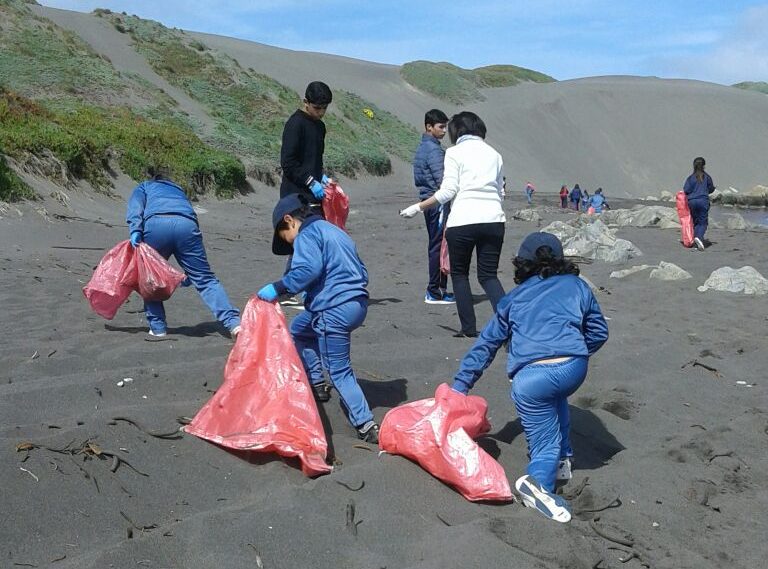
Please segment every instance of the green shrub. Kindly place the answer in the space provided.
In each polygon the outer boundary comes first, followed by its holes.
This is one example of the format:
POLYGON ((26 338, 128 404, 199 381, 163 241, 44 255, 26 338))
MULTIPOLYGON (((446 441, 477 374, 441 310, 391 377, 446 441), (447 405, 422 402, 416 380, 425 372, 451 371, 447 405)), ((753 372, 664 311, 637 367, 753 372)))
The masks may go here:
POLYGON ((4 156, 0 152, 0 201, 11 202, 19 201, 23 199, 37 199, 35 192, 16 175, 7 164, 4 156))
POLYGON ((732 85, 734 87, 746 90, 751 90, 763 93, 768 95, 768 83, 764 82, 743 82, 732 85))
POLYGON ((554 78, 539 72, 524 68, 512 65, 493 65, 474 69, 475 75, 482 86, 491 88, 500 87, 513 86, 522 82, 533 82, 540 83, 555 82, 554 78))

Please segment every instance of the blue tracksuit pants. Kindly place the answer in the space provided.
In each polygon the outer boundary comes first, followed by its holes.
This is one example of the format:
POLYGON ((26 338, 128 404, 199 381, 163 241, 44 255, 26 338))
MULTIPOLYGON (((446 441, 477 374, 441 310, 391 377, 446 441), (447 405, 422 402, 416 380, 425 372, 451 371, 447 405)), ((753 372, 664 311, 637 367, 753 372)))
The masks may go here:
POLYGON ((694 233, 694 237, 697 237, 703 241, 708 225, 708 217, 710 206, 709 198, 704 198, 700 198, 688 199, 688 204, 693 223, 694 233))
MULTIPOLYGON (((240 313, 231 303, 223 287, 212 271, 208 262, 201 233, 196 223, 186 217, 175 215, 155 215, 144 222, 144 241, 155 249, 166 259, 173 255, 217 320, 230 330, 240 324, 240 313)), ((163 302, 151 301, 145 303, 145 313, 150 329, 156 332, 166 332, 166 317, 163 302)))
POLYGON ((558 463, 561 458, 570 457, 573 453, 570 442, 570 418, 567 397, 574 393, 584 381, 588 366, 588 357, 574 357, 559 363, 531 364, 524 367, 515 374, 512 384, 512 398, 521 421, 529 448, 530 461, 526 472, 534 478, 546 489, 554 493, 558 463))
POLYGON ((443 236, 444 227, 450 210, 450 204, 445 204, 442 206, 428 209, 423 212, 428 234, 428 261, 429 279, 427 291, 433 298, 442 299, 447 289, 447 275, 442 273, 440 269, 440 253, 443 236))
POLYGON ((344 409, 351 424, 358 429, 373 419, 373 414, 352 370, 350 355, 351 341, 351 332, 363 323, 367 314, 367 298, 361 297, 329 309, 317 312, 306 311, 299 314, 291 323, 290 329, 298 352, 301 358, 310 382, 315 385, 323 382, 323 368, 327 369, 332 383, 338 392, 344 409))

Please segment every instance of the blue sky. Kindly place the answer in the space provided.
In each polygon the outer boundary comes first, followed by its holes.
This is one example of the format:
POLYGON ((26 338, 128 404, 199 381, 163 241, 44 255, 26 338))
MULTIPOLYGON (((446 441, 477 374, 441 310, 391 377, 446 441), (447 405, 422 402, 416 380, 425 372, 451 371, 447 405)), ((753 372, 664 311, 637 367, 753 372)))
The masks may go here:
POLYGON ((286 48, 344 55, 384 63, 399 64, 418 59, 449 61, 466 68, 498 63, 519 65, 541 71, 561 80, 596 75, 650 75, 662 77, 699 79, 727 84, 745 80, 768 80, 768 3, 742 0, 622 1, 586 0, 541 1, 493 0, 447 0, 439 1, 399 0, 333 0, 313 2, 290 0, 39 0, 42 5, 88 12, 97 6, 157 20, 168 26, 241 38, 286 48))

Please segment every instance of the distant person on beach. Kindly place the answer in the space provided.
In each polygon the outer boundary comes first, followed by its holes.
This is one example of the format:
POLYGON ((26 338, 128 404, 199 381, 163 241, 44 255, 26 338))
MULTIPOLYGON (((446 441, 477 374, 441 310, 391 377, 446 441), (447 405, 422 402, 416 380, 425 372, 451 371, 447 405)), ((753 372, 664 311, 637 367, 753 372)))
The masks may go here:
POLYGON ((590 200, 590 206, 593 210, 594 213, 602 213, 603 209, 608 207, 604 197, 602 188, 598 188, 595 193, 590 200))
MULTIPOLYGON (((286 122, 283 132, 280 159, 282 178, 280 189, 280 198, 293 194, 298 194, 305 197, 318 215, 323 215, 321 203, 325 193, 325 188, 331 179, 324 173, 323 160, 325 144, 326 127, 322 120, 332 100, 332 92, 328 85, 319 81, 312 81, 306 88, 302 108, 295 111, 286 122)), ((303 304, 303 295, 296 295, 283 300, 282 304, 297 306, 303 304)), ((288 258, 286 269, 290 266, 291 258, 288 258)))
POLYGON ((570 201, 574 210, 579 211, 580 202, 582 198, 582 193, 578 183, 573 187, 570 193, 570 201))
MULTIPOLYGON (((203 300, 219 322, 236 338, 240 328, 240 313, 231 303, 223 287, 210 268, 196 214, 183 189, 170 180, 168 167, 160 167, 152 170, 152 179, 141 183, 134 189, 128 202, 126 220, 129 226, 131 244, 135 247, 143 241, 159 252, 166 259, 173 255, 187 276, 188 282, 194 285, 203 300)), ((167 333, 166 316, 163 301, 145 301, 145 314, 149 327, 149 335, 163 338, 167 333)))
MULTIPOLYGON (((424 115, 424 130, 413 160, 414 183, 419 193, 419 199, 424 200, 432 196, 440 187, 443 177, 445 152, 441 145, 441 141, 446 133, 448 118, 442 110, 432 109, 424 115)), ((423 211, 428 235, 428 262, 429 280, 424 299, 426 304, 455 304, 455 297, 447 291, 447 276, 440 271, 440 252, 446 220, 450 211, 450 202, 435 208, 423 211)))
POLYGON ((684 192, 686 196, 693 222, 694 230, 694 243, 699 251, 705 251, 705 235, 708 225, 708 217, 710 205, 710 200, 709 195, 714 192, 715 188, 713 181, 709 174, 705 172, 705 159, 702 157, 696 157, 693 162, 693 172, 686 180, 684 186, 684 192))
POLYGON ((581 211, 586 212, 589 206, 590 201, 590 197, 589 192, 585 189, 584 189, 582 194, 581 205, 581 211))
POLYGON ((274 229, 272 252, 277 255, 293 255, 290 268, 280 279, 261 288, 256 295, 263 300, 273 302, 282 294, 306 292, 306 310, 292 320, 290 330, 299 355, 302 360, 316 399, 322 402, 330 400, 330 389, 323 376, 323 368, 327 369, 331 381, 338 393, 348 420, 355 428, 360 439, 372 443, 378 443, 378 428, 369 405, 352 369, 350 357, 351 332, 363 324, 368 310, 368 272, 358 255, 355 244, 347 233, 324 219, 310 208, 306 198, 298 194, 290 194, 280 200, 273 210, 272 221, 274 229))
POLYGON ((570 507, 565 499, 555 494, 556 480, 570 480, 573 452, 570 442, 570 418, 567 398, 577 390, 586 378, 589 358, 608 340, 608 327, 590 287, 578 276, 579 268, 565 259, 561 242, 552 234, 537 232, 529 235, 524 239, 514 260, 516 288, 502 298, 494 316, 485 327, 476 343, 464 357, 454 380, 453 389, 466 395, 494 359, 497 351, 508 342, 507 376, 512 380, 511 395, 525 434, 530 457, 526 475, 519 478, 515 485, 527 507, 535 508, 548 518, 561 522, 571 520, 570 507))
POLYGON ((480 117, 474 113, 465 111, 452 116, 448 125, 449 136, 454 146, 446 150, 443 180, 439 190, 432 197, 401 210, 400 215, 407 218, 413 217, 422 211, 451 202, 451 209, 446 225, 446 236, 450 261, 450 270, 461 328, 455 337, 477 337, 477 332, 472 293, 469 281, 469 271, 473 251, 477 249, 477 266, 478 280, 485 291, 494 310, 504 291, 497 275, 498 265, 504 238, 506 220, 502 207, 504 196, 503 160, 499 153, 485 142, 486 126, 480 117))
POLYGON ((528 204, 531 205, 534 192, 535 192, 535 187, 531 182, 527 182, 524 192, 525 192, 528 204))
POLYGON ((568 200, 569 193, 568 189, 566 185, 562 185, 559 194, 561 202, 561 207, 562 209, 566 209, 568 200))

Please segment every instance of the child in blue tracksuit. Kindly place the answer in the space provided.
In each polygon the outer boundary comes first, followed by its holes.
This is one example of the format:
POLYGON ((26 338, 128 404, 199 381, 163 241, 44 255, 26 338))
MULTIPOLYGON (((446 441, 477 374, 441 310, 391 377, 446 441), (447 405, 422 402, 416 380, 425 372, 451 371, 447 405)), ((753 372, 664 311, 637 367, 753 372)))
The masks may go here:
POLYGON ((694 159, 693 165, 694 171, 686 180, 684 186, 684 190, 693 221, 694 235, 694 245, 701 251, 705 251, 705 241, 704 236, 708 226, 708 216, 710 205, 710 200, 709 195, 714 192, 715 188, 713 181, 709 174, 705 172, 705 160, 702 156, 694 159))
POLYGON ((316 397, 320 401, 328 401, 330 395, 323 378, 323 368, 327 369, 332 383, 339 394, 343 408, 350 422, 357 430, 359 438, 371 443, 378 443, 378 429, 369 405, 351 367, 350 354, 351 332, 363 323, 367 314, 368 300, 368 273, 351 238, 343 231, 310 210, 306 198, 297 194, 292 194, 280 199, 273 212, 274 234, 272 248, 274 255, 293 255, 290 268, 279 281, 264 286, 256 293, 259 298, 272 302, 281 294, 306 292, 305 309, 291 323, 291 333, 316 397))
POLYGON ((526 475, 517 480, 516 486, 526 506, 535 508, 548 517, 560 522, 568 522, 572 516, 566 500, 555 494, 556 479, 571 479, 570 458, 573 454, 569 436, 570 424, 567 398, 577 390, 586 377, 589 357, 603 345, 608 337, 607 325, 597 302, 588 285, 578 277, 579 268, 564 259, 562 245, 555 235, 538 232, 526 236, 514 261, 516 287, 499 302, 496 313, 462 361, 453 383, 453 390, 466 394, 492 362, 498 349, 508 340, 507 374, 512 381, 512 398, 521 421, 529 448, 530 460, 526 475))
MULTIPOLYGON (((210 268, 195 212, 183 189, 171 181, 162 168, 152 179, 140 184, 134 189, 128 203, 126 220, 129 226, 131 243, 135 248, 142 240, 159 252, 167 260, 172 254, 215 317, 227 328, 233 337, 240 331, 240 313, 231 303, 223 287, 210 268)), ((163 301, 145 301, 145 313, 151 336, 164 337, 168 331, 163 301)))

